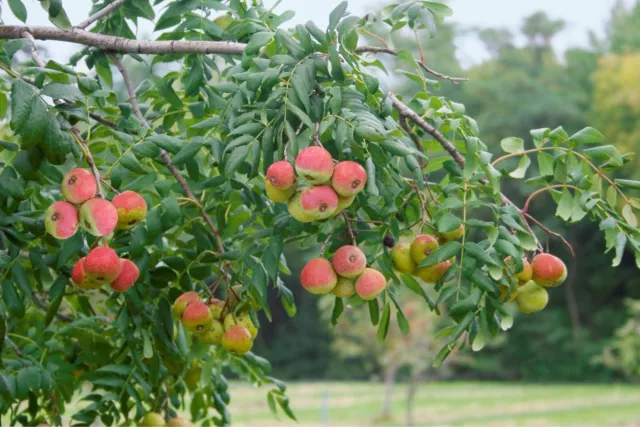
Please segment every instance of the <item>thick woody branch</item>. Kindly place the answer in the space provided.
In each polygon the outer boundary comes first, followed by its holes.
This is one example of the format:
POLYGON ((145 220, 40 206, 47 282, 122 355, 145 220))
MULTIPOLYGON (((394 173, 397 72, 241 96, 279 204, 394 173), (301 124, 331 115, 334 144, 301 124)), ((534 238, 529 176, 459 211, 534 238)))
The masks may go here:
POLYGON ((66 31, 54 27, 38 26, 19 26, 0 26, 0 39, 17 39, 24 38, 23 32, 29 32, 35 39, 44 40, 54 40, 75 43, 93 47, 106 51, 126 53, 151 54, 168 54, 175 53, 190 54, 227 54, 238 55, 242 54, 245 47, 245 43, 215 41, 175 40, 168 41, 146 40, 137 40, 89 32, 78 28, 66 31))
MULTIPOLYGON (((447 152, 461 168, 464 168, 465 160, 461 153, 455 147, 442 133, 423 119, 413 110, 401 101, 391 92, 389 98, 401 117, 405 117, 410 119, 414 122, 427 133, 431 135, 447 152)), ((515 207, 526 225, 528 230, 534 239, 538 248, 542 251, 542 246, 530 226, 524 213, 509 199, 505 195, 501 193, 501 200, 504 205, 511 205, 515 207)), ((481 182, 486 183, 489 181, 484 177, 481 182)))
MULTIPOLYGON (((417 60, 418 65, 426 72, 442 79, 451 81, 452 83, 457 84, 464 81, 468 81, 470 79, 466 78, 452 77, 439 72, 432 69, 425 64, 424 60, 420 59, 422 60, 417 60)), ((363 53, 384 53, 396 56, 398 55, 398 51, 387 47, 365 46, 360 46, 356 48, 356 52, 363 53)))
MULTIPOLYGON (((202 217, 211 230, 217 243, 219 252, 224 252, 223 244, 219 233, 215 225, 207 213, 203 205, 198 200, 193 193, 188 184, 177 169, 173 164, 168 154, 164 149, 160 149, 160 156, 168 169, 182 188, 184 193, 191 202, 196 205, 202 217)), ((110 57, 121 74, 123 78, 129 97, 130 102, 135 115, 138 119, 146 128, 151 129, 150 125, 141 112, 130 76, 119 57, 114 54, 110 54, 110 57)))
POLYGON ((107 15, 128 1, 129 0, 115 0, 115 1, 89 17, 76 26, 74 27, 80 29, 85 29, 95 22, 107 15))

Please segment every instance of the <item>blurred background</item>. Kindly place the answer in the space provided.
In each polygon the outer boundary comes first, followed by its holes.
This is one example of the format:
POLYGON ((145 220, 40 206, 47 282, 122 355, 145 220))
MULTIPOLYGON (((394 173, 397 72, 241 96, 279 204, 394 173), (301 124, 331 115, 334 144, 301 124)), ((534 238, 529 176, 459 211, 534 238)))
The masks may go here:
MULTIPOLYGON (((287 247, 287 259, 293 275, 282 278, 295 293, 298 314, 290 320, 274 294, 272 303, 273 323, 264 320, 254 351, 272 361, 274 376, 290 381, 291 405, 302 424, 348 425, 399 424, 640 425, 640 276, 631 254, 624 257, 620 267, 613 269, 596 223, 564 227, 554 219, 554 211, 541 199, 532 206, 532 214, 566 237, 576 251, 575 260, 558 241, 549 242, 552 251, 566 260, 570 273, 567 284, 552 291, 548 308, 534 315, 517 315, 512 329, 476 354, 469 349, 452 355, 445 367, 433 371, 430 367, 439 343, 435 335, 442 326, 422 302, 404 301, 413 331, 405 338, 394 325, 386 343, 378 343, 366 312, 348 311, 336 328, 330 326, 331 303, 304 292, 296 280, 305 261, 317 254, 317 248, 287 247)), ((529 129, 563 126, 570 134, 588 125, 598 128, 621 152, 640 151, 640 1, 574 0, 525 2, 509 0, 451 0, 454 16, 438 29, 436 38, 421 40, 428 66, 448 75, 469 77, 471 81, 458 85, 443 81, 435 93, 466 105, 467 114, 477 119, 484 143, 496 148, 503 137, 518 136, 530 142, 529 129)), ((236 423, 274 425, 263 392, 237 384, 232 409, 236 423)), ((323 26, 338 0, 313 1, 285 0, 277 8, 297 11, 291 25, 312 20, 323 26)), ((91 3, 87 0, 63 1, 72 23, 86 17, 91 3)), ((64 62, 76 46, 49 42, 41 44, 49 57, 64 62)), ((388 3, 372 0, 351 0, 349 10, 356 14, 372 13, 388 3)), ((381 77, 386 87, 403 94, 417 90, 408 79, 381 77)), ((413 34, 396 33, 392 44, 418 52, 413 34)), ((505 186, 504 192, 521 204, 531 188, 505 186)), ((29 7, 29 25, 46 25, 46 17, 39 7, 29 7)), ((618 178, 640 178, 636 159, 618 178)), ((138 83, 149 73, 145 66, 131 62, 138 83)), ((153 24, 143 23, 138 33, 151 37, 153 24)), ((382 58, 390 70, 403 67, 392 58, 382 58)), ((5 23, 17 23, 7 10, 3 12, 5 23)))

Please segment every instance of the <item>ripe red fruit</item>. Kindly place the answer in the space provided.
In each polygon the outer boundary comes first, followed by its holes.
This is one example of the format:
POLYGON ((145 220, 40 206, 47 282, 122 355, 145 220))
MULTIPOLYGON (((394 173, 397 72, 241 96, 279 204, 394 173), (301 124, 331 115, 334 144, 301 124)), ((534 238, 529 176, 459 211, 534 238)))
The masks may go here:
POLYGON ((112 203, 117 211, 117 229, 129 229, 140 223, 145 218, 147 211, 147 206, 144 198, 137 193, 129 190, 125 191, 113 198, 112 203))
POLYGON ((367 261, 364 253, 357 246, 345 245, 338 249, 335 253, 332 259, 332 266, 337 274, 343 277, 350 278, 354 278, 360 275, 365 270, 367 261))
POLYGON ((316 146, 311 146, 300 151, 295 162, 295 168, 298 175, 302 177, 311 184, 322 184, 328 182, 331 178, 334 168, 333 159, 330 153, 322 147, 316 146))
POLYGON ((374 300, 386 287, 386 279, 382 273, 372 268, 366 268, 364 272, 358 278, 355 283, 356 292, 363 300, 374 300))
POLYGON ((62 193, 66 199, 68 201, 74 204, 81 204, 96 196, 97 186, 96 180, 92 173, 87 170, 78 168, 72 170, 64 176, 62 183, 62 193))
POLYGON ((328 218, 335 212, 338 206, 339 200, 337 195, 331 187, 324 185, 320 186, 312 186, 302 191, 300 198, 300 206, 304 214, 314 220, 319 220, 328 218))
POLYGON ((76 208, 71 203, 63 201, 54 202, 46 211, 44 218, 46 231, 54 237, 58 239, 66 239, 74 235, 77 231, 79 223, 78 212, 76 208))
POLYGON ((294 185, 296 181, 295 171, 292 165, 287 161, 283 160, 272 163, 266 171, 265 180, 271 184, 275 188, 282 189, 280 190, 288 189, 294 185))
POLYGON ((192 332, 204 331, 208 327, 212 320, 212 316, 208 306, 201 302, 193 302, 188 304, 182 315, 182 322, 186 329, 192 332))
POLYGON ((337 276, 330 262, 323 258, 314 258, 307 263, 303 269, 300 276, 300 281, 303 287, 311 293, 320 295, 329 293, 335 286, 337 282, 337 276))
POLYGON ((355 195, 364 189, 367 179, 366 170, 359 164, 352 161, 344 161, 339 163, 335 166, 331 180, 331 185, 336 192, 341 196, 348 197, 355 195))
POLYGON ((565 265, 562 260, 548 253, 542 253, 535 256, 531 264, 532 270, 533 281, 542 286, 557 286, 563 283, 567 276, 567 270, 565 265))
POLYGON ((180 318, 188 305, 193 302, 200 302, 200 297, 198 293, 194 291, 191 291, 184 293, 177 298, 174 302, 172 309, 173 314, 176 318, 180 318))
POLYGON ((83 257, 76 262, 72 271, 71 277, 73 283, 77 286, 82 289, 96 289, 102 286, 104 283, 91 278, 87 275, 84 269, 84 265, 87 257, 83 257))
POLYGON ((119 276, 121 269, 120 259, 114 250, 107 246, 100 246, 91 250, 87 256, 84 265, 84 270, 88 277, 103 283, 113 281, 119 276))
POLYGON ((253 343, 250 332, 244 327, 239 325, 235 325, 228 329, 222 337, 222 346, 228 350, 241 355, 247 353, 251 348, 253 343))
POLYGON ((118 292, 123 292, 129 289, 137 280, 139 276, 139 270, 135 263, 130 260, 126 259, 120 259, 121 269, 120 273, 115 281, 111 282, 110 285, 112 289, 118 292))
POLYGON ((89 233, 97 237, 105 236, 112 232, 115 228, 118 221, 118 214, 117 210, 113 204, 107 200, 100 198, 93 198, 84 203, 80 209, 80 222, 89 233))

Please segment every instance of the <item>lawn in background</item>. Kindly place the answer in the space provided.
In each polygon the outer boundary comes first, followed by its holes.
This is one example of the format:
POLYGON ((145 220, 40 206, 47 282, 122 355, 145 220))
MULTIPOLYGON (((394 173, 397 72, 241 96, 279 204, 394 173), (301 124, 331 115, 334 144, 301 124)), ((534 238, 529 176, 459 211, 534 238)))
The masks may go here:
MULTIPOLYGON (((640 425, 640 387, 632 385, 527 385, 508 383, 453 382, 449 383, 428 383, 421 386, 414 401, 414 425, 524 425, 528 426, 587 425, 640 425)), ((382 383, 289 383, 288 390, 291 406, 301 425, 335 425, 370 425, 377 423, 384 392, 382 383)), ((282 414, 279 420, 273 418, 268 409, 264 389, 256 389, 242 383, 233 382, 230 387, 233 402, 230 407, 233 425, 297 425, 282 414)), ((391 420, 380 424, 405 425, 406 385, 400 384, 394 388, 391 420)))

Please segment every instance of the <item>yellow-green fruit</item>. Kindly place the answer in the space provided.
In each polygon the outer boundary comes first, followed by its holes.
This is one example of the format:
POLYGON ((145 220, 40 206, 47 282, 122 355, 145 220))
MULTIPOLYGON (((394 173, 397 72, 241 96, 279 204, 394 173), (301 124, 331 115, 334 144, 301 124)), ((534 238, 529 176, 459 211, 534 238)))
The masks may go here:
POLYGON ((413 274, 416 269, 416 264, 413 260, 411 256, 411 251, 409 243, 398 243, 391 251, 391 256, 395 269, 403 273, 413 274))
POLYGON ((209 307, 209 309, 214 319, 221 319, 222 317, 222 313, 225 305, 224 301, 221 300, 216 298, 210 298, 207 303, 209 307))
POLYGON ((240 325, 247 329, 250 333, 252 339, 257 336, 258 330, 253 323, 248 313, 244 312, 238 314, 234 317, 232 313, 226 314, 224 321, 224 329, 225 331, 236 325, 240 325))
POLYGON ((204 343, 210 345, 217 345, 221 343, 222 336, 224 335, 224 328, 221 322, 217 320, 213 320, 210 325, 205 331, 198 334, 198 338, 204 343))
POLYGON ((334 212, 333 216, 336 216, 349 206, 351 206, 356 197, 355 195, 348 197, 346 197, 338 195, 338 205, 335 212, 334 212))
POLYGON ((348 298, 356 294, 355 284, 355 280, 347 278, 341 277, 339 275, 336 286, 332 289, 331 293, 338 297, 348 298))
POLYGON ((298 221, 304 223, 311 222, 315 220, 304 212, 300 203, 301 196, 302 192, 300 191, 292 196, 289 200, 287 206, 289 212, 292 217, 298 221))
POLYGON ((178 417, 171 419, 167 424, 166 423, 167 427, 191 427, 192 424, 187 420, 183 418, 179 417, 178 417))
POLYGON ((253 343, 250 332, 244 327, 236 324, 226 331, 222 339, 222 346, 226 349, 240 355, 247 353, 251 348, 253 343))
POLYGON ((184 382, 189 390, 194 390, 197 386, 198 382, 200 381, 202 369, 200 363, 194 360, 191 363, 190 367, 187 372, 184 378, 184 382))
POLYGON ((268 180, 265 183, 266 194, 269 199, 273 201, 278 203, 285 202, 293 196, 296 191, 295 185, 291 187, 286 189, 282 189, 274 187, 268 180))
POLYGON ((445 232, 441 233, 441 237, 445 240, 448 241, 452 241, 460 239, 464 233, 464 229, 463 225, 460 225, 457 229, 447 232, 445 232))
POLYGON ((227 297, 226 295, 227 303, 227 310, 232 311, 236 308, 240 301, 240 293, 243 285, 235 285, 231 287, 231 290, 227 290, 227 297))
POLYGON ((140 421, 139 426, 148 427, 152 427, 165 426, 165 421, 163 416, 158 413, 154 412, 148 412, 140 421))
POLYGON ((533 281, 530 281, 526 284, 519 288, 517 297, 516 298, 516 303, 520 311, 524 313, 532 313, 540 311, 545 308, 548 302, 548 293, 546 289, 540 286, 533 281))
POLYGON ((418 234, 414 239, 411 244, 410 249, 410 254, 413 261, 418 264, 422 261, 434 250, 438 248, 438 243, 436 237, 431 235, 425 234, 418 234))
POLYGON ((519 291, 517 287, 511 291, 511 292, 509 297, 507 301, 507 295, 509 292, 510 288, 507 286, 503 285, 499 285, 500 292, 500 300, 504 302, 511 302, 515 300, 518 295, 519 291))
MULTIPOLYGON (((184 363, 179 361, 175 361, 166 356, 162 356, 162 360, 164 365, 167 369, 169 375, 177 375, 181 373, 183 369, 184 365, 184 363)), ((148 360, 150 359, 146 359, 144 360, 148 360)))

